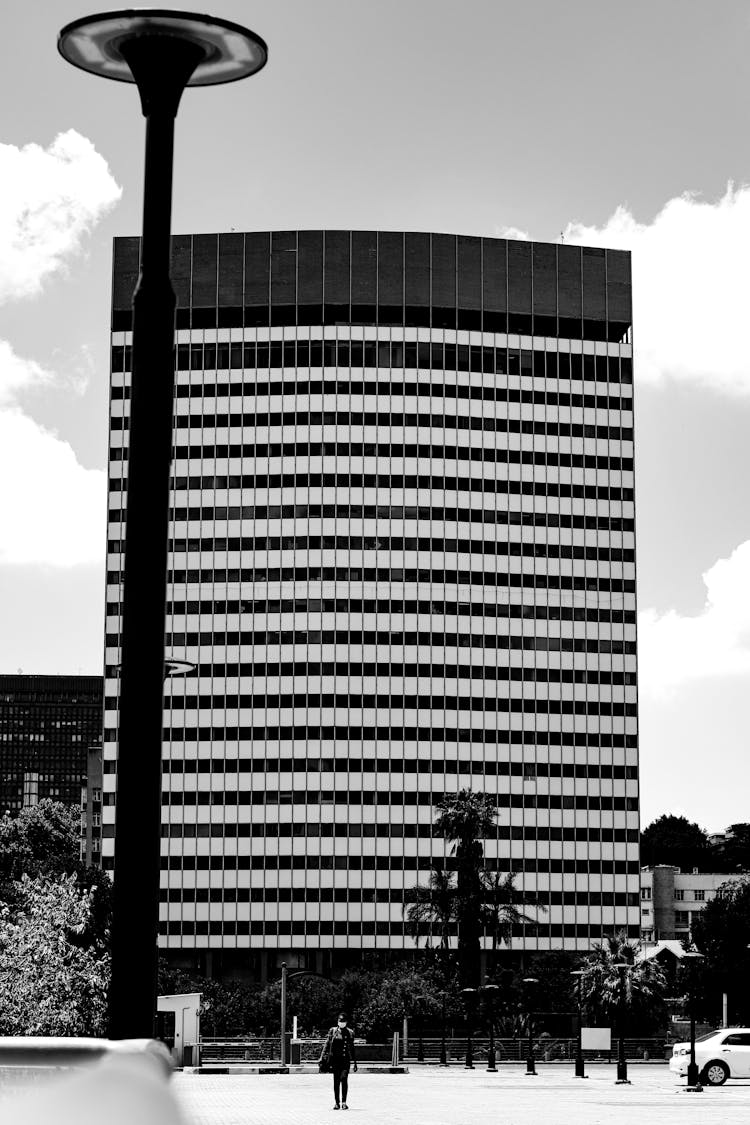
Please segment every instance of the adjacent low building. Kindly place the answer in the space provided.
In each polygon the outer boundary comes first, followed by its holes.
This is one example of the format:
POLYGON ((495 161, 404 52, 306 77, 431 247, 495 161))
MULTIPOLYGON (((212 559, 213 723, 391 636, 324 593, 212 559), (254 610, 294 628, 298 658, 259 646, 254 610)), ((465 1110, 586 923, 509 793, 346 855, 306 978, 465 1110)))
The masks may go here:
POLYGON ((47 798, 78 807, 87 782, 89 748, 96 746, 102 747, 103 681, 101 676, 62 675, 28 675, 0 675, 0 814, 18 815, 22 808, 32 806, 47 798))
POLYGON ((692 927, 696 917, 715 896, 718 887, 723 883, 744 877, 725 873, 682 872, 679 867, 667 865, 656 865, 641 869, 641 940, 645 944, 676 940, 687 942, 691 941, 692 927))

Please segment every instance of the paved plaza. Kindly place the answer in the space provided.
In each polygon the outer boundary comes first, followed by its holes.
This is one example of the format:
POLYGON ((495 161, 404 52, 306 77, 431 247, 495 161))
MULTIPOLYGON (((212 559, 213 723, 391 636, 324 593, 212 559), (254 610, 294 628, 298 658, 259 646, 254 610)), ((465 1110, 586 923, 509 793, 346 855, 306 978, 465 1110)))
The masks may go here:
MULTIPOLYGON (((750 1122, 750 1081, 734 1082, 696 1094, 684 1093, 684 1080, 677 1080, 666 1066, 640 1064, 630 1067, 631 1086, 615 1086, 615 1066, 590 1066, 588 1080, 577 1079, 560 1066, 541 1068, 538 1077, 526 1077, 523 1067, 503 1067, 494 1075, 480 1068, 468 1072, 458 1066, 443 1070, 437 1067, 414 1068, 406 1075, 361 1072, 350 1075, 349 1112, 340 1125, 574 1125, 729 1125, 750 1122)), ((187 1125, 319 1125, 323 1122, 339 1124, 342 1114, 334 1112, 331 1077, 308 1072, 279 1076, 257 1075, 233 1076, 177 1074, 172 1085, 184 1112, 187 1125)))

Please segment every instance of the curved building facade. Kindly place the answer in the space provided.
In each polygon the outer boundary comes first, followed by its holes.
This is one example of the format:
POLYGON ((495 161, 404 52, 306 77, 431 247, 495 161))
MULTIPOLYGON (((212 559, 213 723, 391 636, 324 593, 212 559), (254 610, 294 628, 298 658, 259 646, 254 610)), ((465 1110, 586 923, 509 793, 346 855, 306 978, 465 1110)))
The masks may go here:
MULTIPOLYGON (((220 951, 225 963, 263 967, 259 953, 324 968, 367 949, 414 949, 402 918, 406 891, 446 859, 445 845, 431 834, 436 797, 467 786, 496 795, 499 827, 485 847, 488 863, 540 897, 537 925, 515 935, 515 947, 584 949, 616 928, 638 935, 638 790, 630 261, 625 252, 435 234, 300 231, 186 236, 173 239, 173 271, 178 297, 174 449, 166 652, 195 666, 189 675, 167 680, 165 703, 162 944, 175 955, 220 951)), ((130 300, 138 269, 138 239, 115 240, 107 596, 104 863, 111 867, 116 761, 120 570, 127 460, 130 300)))

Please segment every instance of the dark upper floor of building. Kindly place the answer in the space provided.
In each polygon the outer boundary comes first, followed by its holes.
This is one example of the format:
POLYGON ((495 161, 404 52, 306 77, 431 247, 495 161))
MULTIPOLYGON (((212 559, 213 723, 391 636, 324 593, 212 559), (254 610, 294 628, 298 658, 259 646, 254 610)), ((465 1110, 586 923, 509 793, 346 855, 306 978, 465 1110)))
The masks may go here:
POLYGON ((22 807, 47 797, 71 804, 79 804, 87 772, 87 755, 90 748, 101 744, 103 727, 103 676, 27 675, 0 675, 0 814, 6 812, 17 813, 22 807))
MULTIPOLYGON (((179 235, 172 238, 172 278, 178 301, 177 328, 195 328, 338 324, 399 325, 617 341, 627 337, 632 321, 630 255, 625 251, 560 244, 442 234, 335 230, 331 231, 288 231, 179 235)), ((131 328, 131 301, 139 270, 140 238, 120 237, 114 241, 112 330, 131 328)))

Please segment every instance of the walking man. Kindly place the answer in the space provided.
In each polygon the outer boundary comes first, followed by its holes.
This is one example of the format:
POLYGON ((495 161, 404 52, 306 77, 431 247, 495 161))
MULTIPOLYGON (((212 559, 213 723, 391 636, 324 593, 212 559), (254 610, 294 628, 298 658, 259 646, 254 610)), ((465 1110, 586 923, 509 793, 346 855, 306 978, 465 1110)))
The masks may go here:
POLYGON ((333 1076, 335 1103, 334 1110, 347 1109, 348 1081, 350 1063, 356 1073, 357 1065, 354 1037, 345 1013, 339 1013, 337 1024, 330 1028, 320 1056, 321 1069, 325 1071, 330 1068, 333 1076))

